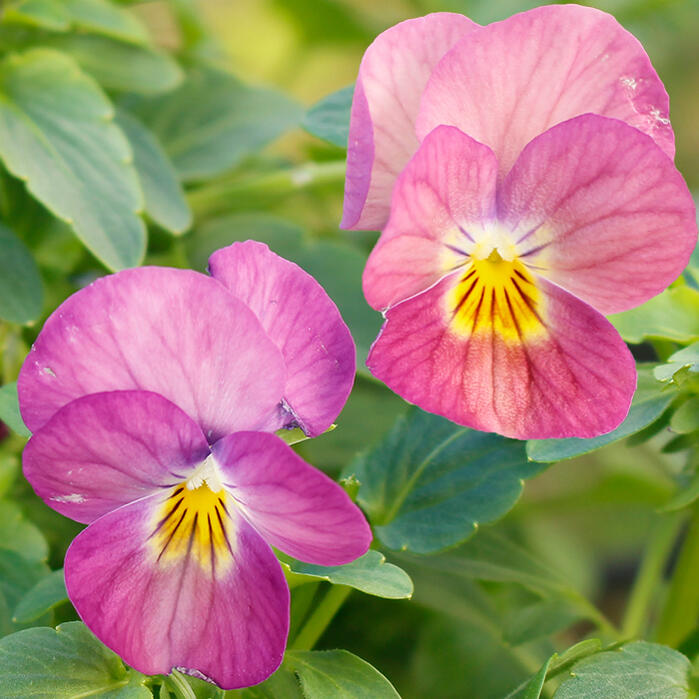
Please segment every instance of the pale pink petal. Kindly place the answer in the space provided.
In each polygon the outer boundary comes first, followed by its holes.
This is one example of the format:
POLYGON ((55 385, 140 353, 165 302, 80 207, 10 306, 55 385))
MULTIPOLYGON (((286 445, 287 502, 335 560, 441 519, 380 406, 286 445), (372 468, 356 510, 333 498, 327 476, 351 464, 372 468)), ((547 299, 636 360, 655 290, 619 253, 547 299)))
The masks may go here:
POLYGON ((65 557, 66 591, 81 618, 97 637, 133 668, 148 675, 170 673, 173 668, 212 681, 226 690, 256 684, 272 674, 282 660, 289 625, 289 592, 281 569, 271 549, 242 517, 231 508, 212 524, 187 516, 170 539, 159 536, 160 518, 169 496, 155 495, 124 506, 96 520, 73 541, 65 557))
POLYGON ((493 149, 499 159, 501 178, 509 171, 520 152, 529 141, 555 124, 584 113, 594 113, 623 120, 651 136, 671 158, 674 154, 674 136, 670 125, 668 96, 641 44, 610 15, 595 9, 573 5, 561 5, 536 8, 471 32, 454 47, 437 65, 423 93, 417 124, 417 135, 422 140, 437 124, 453 125, 493 149))
POLYGON ((328 566, 348 563, 366 553, 372 538, 371 531, 361 511, 338 484, 304 461, 276 436, 263 433, 245 432, 227 436, 213 446, 212 451, 221 473, 221 480, 246 517, 268 543, 297 559, 310 563, 328 566))
POLYGON ((609 322, 594 309, 544 279, 535 280, 525 271, 509 285, 508 293, 496 292, 482 284, 473 286, 470 279, 463 281, 462 272, 449 276, 429 290, 388 309, 385 325, 372 349, 367 363, 373 374, 409 402, 458 423, 520 439, 564 437, 592 437, 612 430, 625 419, 635 387, 636 375, 633 356, 609 322))
POLYGON ((209 258, 210 273, 255 313, 270 338, 281 351, 286 364, 286 382, 283 394, 283 401, 288 411, 280 417, 271 429, 296 424, 312 437, 326 430, 341 411, 352 387, 355 371, 355 348, 351 335, 336 306, 316 280, 295 264, 271 252, 266 245, 253 241, 245 241, 217 251, 209 258))
POLYGON ((179 408, 158 394, 142 391, 118 391, 88 395, 75 400, 58 410, 49 421, 32 436, 23 451, 23 472, 37 494, 53 509, 79 522, 89 522, 118 507, 185 480, 191 471, 209 455, 208 444, 200 428, 179 408))
POLYGON ((18 382, 20 409, 26 425, 35 432, 62 406, 80 396, 103 391, 140 389, 159 393, 185 411, 203 430, 210 441, 239 429, 255 429, 266 420, 280 402, 285 379, 283 358, 250 309, 224 289, 216 280, 191 271, 152 267, 143 267, 104 277, 70 297, 49 317, 21 370, 18 382))
POLYGON ((395 180, 418 146, 415 130, 415 122, 422 92, 434 67, 442 57, 459 39, 479 26, 462 15, 450 13, 434 13, 421 18, 404 21, 380 34, 365 53, 360 68, 352 105, 348 147, 344 210, 341 227, 349 229, 381 229, 388 218, 391 194, 395 180))
POLYGON ((370 305, 379 310, 424 290, 464 261, 495 217, 495 186, 498 164, 491 150, 454 128, 445 126, 439 127, 429 134, 397 180, 388 224, 371 254, 363 275, 364 293, 370 305))
POLYGON ((558 125, 533 140, 524 150, 498 192, 499 218, 517 243, 517 255, 540 274, 557 283, 605 314, 622 311, 636 306, 659 293, 677 278, 686 265, 697 241, 696 215, 692 197, 682 177, 666 154, 646 135, 618 120, 592 115, 584 115, 558 125))

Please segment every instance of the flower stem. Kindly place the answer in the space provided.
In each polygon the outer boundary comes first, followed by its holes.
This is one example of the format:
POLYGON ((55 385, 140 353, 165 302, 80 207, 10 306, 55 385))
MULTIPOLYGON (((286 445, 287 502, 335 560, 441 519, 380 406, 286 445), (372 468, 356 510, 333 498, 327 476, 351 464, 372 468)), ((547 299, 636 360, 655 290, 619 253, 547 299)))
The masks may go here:
POLYGON ((182 674, 174 668, 171 673, 167 678, 173 687, 180 699, 197 699, 191 687, 182 674))
POLYGON ((348 586, 340 585, 333 585, 311 615, 290 646, 294 650, 311 650, 344 602, 352 589, 348 586))
POLYGON ((642 637, 648 621, 648 613, 654 597, 658 591, 659 584, 662 578, 664 567, 676 539, 681 519, 677 514, 670 514, 662 517, 656 526, 652 528, 649 541, 646 548, 628 600, 621 629, 622 637, 629 639, 642 637))
POLYGON ((694 506, 689 526, 674 570, 662 613, 657 627, 656 636, 658 642, 677 647, 687 635, 695 628, 699 614, 699 584, 697 584, 697 571, 699 571, 699 503, 694 506))
POLYGON ((319 163, 311 162, 293 168, 286 168, 244 178, 237 176, 233 178, 221 179, 187 192, 187 198, 196 219, 217 214, 240 205, 245 206, 252 202, 259 204, 269 200, 274 200, 313 186, 331 183, 340 183, 344 181, 346 165, 344 161, 331 161, 319 163))

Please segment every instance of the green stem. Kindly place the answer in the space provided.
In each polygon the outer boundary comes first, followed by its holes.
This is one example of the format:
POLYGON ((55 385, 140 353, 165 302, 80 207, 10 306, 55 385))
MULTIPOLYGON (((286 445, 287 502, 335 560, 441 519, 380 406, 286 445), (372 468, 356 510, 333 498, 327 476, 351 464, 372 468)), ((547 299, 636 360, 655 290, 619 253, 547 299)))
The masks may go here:
POLYGON ((171 673, 167 678, 173 687, 180 699, 197 699, 191 687, 182 674, 174 668, 171 673))
POLYGON ((290 646, 294 650, 311 650, 344 602, 352 590, 349 586, 339 585, 333 585, 311 615, 290 646))
POLYGON ((323 184, 344 182, 345 172, 345 161, 331 161, 319 163, 309 163, 293 168, 287 168, 246 178, 224 179, 213 182, 188 192, 187 199, 196 218, 213 215, 240 205, 249 204, 253 199, 256 203, 289 195, 307 188, 323 184))
POLYGON ((699 503, 694 506, 690 522, 672 577, 664 607, 657 627, 656 638, 659 642, 675 647, 695 628, 699 617, 699 584, 697 584, 697 576, 699 569, 699 503))
POLYGON ((629 639, 642 637, 648 622, 649 610, 658 591, 659 584, 662 579, 664 567, 676 538, 681 519, 677 514, 663 516, 653 528, 628 600, 621 629, 622 637, 629 639))

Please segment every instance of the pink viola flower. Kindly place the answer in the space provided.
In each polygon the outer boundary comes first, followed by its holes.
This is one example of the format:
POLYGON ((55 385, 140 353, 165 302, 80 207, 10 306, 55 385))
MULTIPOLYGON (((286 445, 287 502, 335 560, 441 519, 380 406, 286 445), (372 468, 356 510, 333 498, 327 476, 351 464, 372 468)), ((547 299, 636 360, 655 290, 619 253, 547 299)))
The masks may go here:
POLYGON ((388 220, 392 191, 398 176, 425 137, 438 125, 452 125, 491 148, 497 157, 499 182, 508 173, 521 151, 533 138, 556 124, 588 112, 622 120, 651 136, 668 156, 674 156, 674 136, 670 125, 668 96, 640 43, 608 14, 592 8, 570 5, 539 7, 483 27, 456 13, 438 13, 402 22, 379 35, 363 56, 353 98, 348 146, 343 229, 382 229, 388 220))
POLYGON ((34 432, 23 453, 23 471, 39 496, 53 509, 87 526, 72 543, 64 559, 68 595, 86 625, 129 664, 145 674, 169 673, 174 667, 228 689, 256 684, 270 675, 282 661, 289 625, 289 591, 272 546, 300 560, 322 565, 342 565, 365 553, 372 537, 366 519, 340 486, 299 458, 272 430, 294 423, 314 434, 330 423, 342 406, 354 377, 354 346, 337 310, 319 286, 305 272, 250 241, 216 252, 210 260, 214 278, 188 271, 162 268, 138 268, 102 278, 65 301, 47 322, 22 369, 18 385, 22 416, 34 432))
POLYGON ((636 383, 635 362, 624 342, 603 314, 632 309, 658 293, 677 277, 686 264, 697 240, 694 204, 685 183, 668 156, 652 138, 621 120, 587 113, 556 125, 530 141, 508 171, 495 151, 452 126, 437 126, 425 139, 396 182, 388 224, 370 256, 363 278, 366 298, 373 307, 384 312, 386 322, 366 361, 372 372, 405 399, 459 423, 516 438, 591 437, 613 430, 626 416, 636 383))

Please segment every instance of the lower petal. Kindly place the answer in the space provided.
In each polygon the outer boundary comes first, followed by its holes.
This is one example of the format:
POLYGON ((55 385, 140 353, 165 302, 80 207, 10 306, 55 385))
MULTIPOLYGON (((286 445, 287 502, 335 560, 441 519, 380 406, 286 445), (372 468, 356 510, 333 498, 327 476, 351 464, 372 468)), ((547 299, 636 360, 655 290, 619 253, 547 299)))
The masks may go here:
POLYGON ((205 486, 187 493, 184 503, 175 506, 183 492, 154 496, 129 504, 96 520, 73 541, 66 555, 65 569, 67 592, 79 615, 96 636, 134 668, 146 674, 168 674, 173 668, 207 679, 226 689, 255 685, 273 673, 282 661, 289 625, 289 592, 281 569, 271 549, 233 507, 222 492, 222 500, 205 486))
POLYGON ((469 271, 450 276, 426 292, 393 307, 386 314, 386 322, 366 362, 373 374, 406 400, 461 424, 519 439, 563 437, 592 437, 612 430, 625 419, 635 389, 636 375, 632 354, 609 322, 590 306, 545 280, 533 278, 521 264, 502 262, 513 266, 512 278, 495 287, 482 282, 474 283, 469 271))

